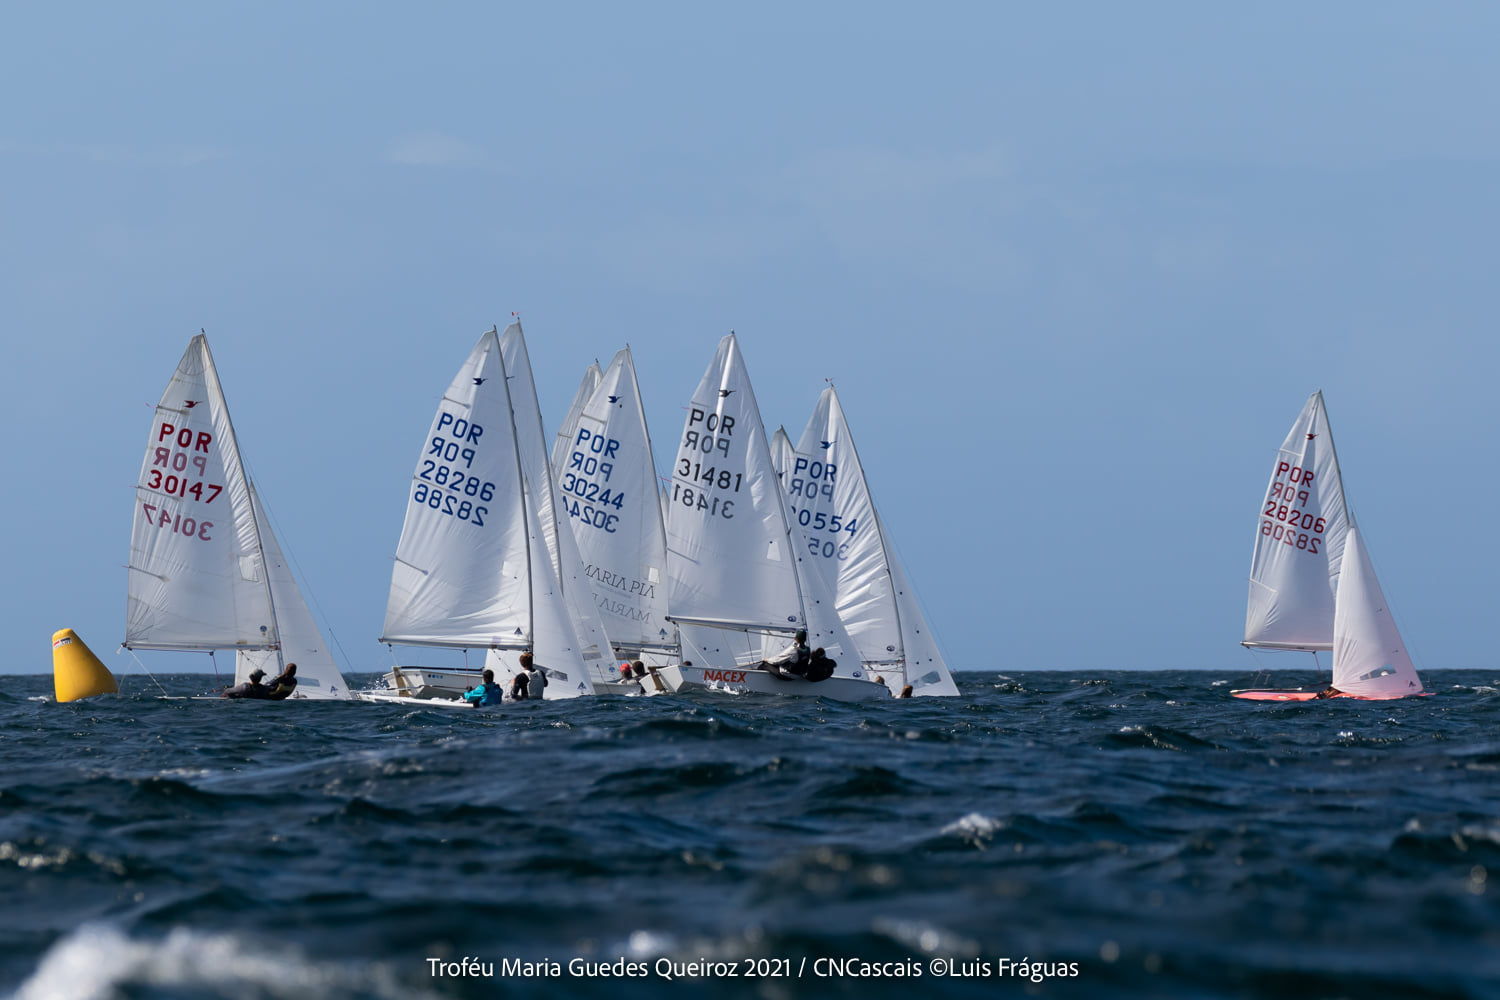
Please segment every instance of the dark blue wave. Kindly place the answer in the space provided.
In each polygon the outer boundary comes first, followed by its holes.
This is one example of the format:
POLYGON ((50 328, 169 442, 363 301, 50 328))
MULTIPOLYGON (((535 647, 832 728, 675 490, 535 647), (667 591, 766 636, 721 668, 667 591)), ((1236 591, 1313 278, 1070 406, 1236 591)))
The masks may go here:
MULTIPOLYGON (((714 693, 684 698, 590 699, 470 713, 415 706, 164 701, 136 677, 121 696, 61 706, 48 702, 50 677, 11 677, 0 693, 0 990, 43 996, 213 997, 680 996, 1500 997, 1500 681, 1488 671, 1429 672, 1434 697, 1400 702, 1245 703, 1227 694, 1251 679, 1205 672, 961 674, 961 698, 850 705, 714 693), (884 971, 923 969, 921 978, 808 973, 760 978, 574 977, 567 961, 648 963, 780 959, 794 966, 853 960, 884 971), (561 962, 558 976, 433 977, 428 959, 561 962), (1024 959, 1047 972, 1038 983, 998 968, 1024 959), (933 975, 933 961, 955 963, 955 975, 933 975)), ((173 694, 197 694, 202 677, 166 677, 173 694)))

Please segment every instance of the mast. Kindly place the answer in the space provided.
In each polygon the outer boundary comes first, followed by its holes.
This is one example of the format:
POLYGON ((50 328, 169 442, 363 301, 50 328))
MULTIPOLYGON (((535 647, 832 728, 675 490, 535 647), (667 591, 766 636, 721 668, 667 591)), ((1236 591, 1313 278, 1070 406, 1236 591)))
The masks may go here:
MULTIPOLYGON (((505 365, 503 349, 500 349, 498 338, 498 325, 494 324, 490 332, 497 335, 496 343, 501 375, 504 384, 518 481, 521 489, 522 521, 527 542, 525 547, 526 555, 528 594, 527 608, 528 612, 528 639, 534 650, 535 638, 535 617, 536 591, 530 539, 531 517, 529 494, 525 472, 521 458, 514 402, 510 392, 509 377, 505 365)), ((520 328, 520 321, 517 317, 517 327, 520 328)))

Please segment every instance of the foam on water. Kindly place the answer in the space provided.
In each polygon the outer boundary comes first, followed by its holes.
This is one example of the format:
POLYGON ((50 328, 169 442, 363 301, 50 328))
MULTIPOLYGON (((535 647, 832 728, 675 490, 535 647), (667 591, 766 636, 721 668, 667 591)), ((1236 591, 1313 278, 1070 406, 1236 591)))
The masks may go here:
POLYGON ((207 934, 179 927, 160 940, 134 939, 112 926, 87 923, 55 944, 45 955, 35 973, 18 988, 13 1000, 114 1000, 127 989, 142 987, 163 990, 204 990, 214 995, 298 1000, 357 994, 378 998, 428 997, 436 995, 397 981, 380 964, 361 963, 360 967, 315 962, 284 946, 272 948, 252 945, 233 934, 207 934))

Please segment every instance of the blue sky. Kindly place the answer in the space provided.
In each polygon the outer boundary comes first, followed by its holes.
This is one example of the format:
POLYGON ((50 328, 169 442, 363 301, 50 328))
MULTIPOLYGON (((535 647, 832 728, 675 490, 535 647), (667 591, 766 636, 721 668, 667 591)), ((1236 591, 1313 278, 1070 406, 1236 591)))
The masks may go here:
MULTIPOLYGON (((955 668, 1255 668, 1240 639, 1255 516, 1276 449, 1309 392, 1324 389, 1351 504, 1419 668, 1492 666, 1494 523, 1500 148, 1495 122, 1500 9, 1488 4, 1276 3, 1243 10, 1194 3, 897 5, 612 6, 141 4, 120 8, 59 3, 9 11, 0 38, 0 230, 5 456, 13 478, 3 495, 4 627, 17 641, 6 671, 50 670, 50 633, 71 626, 118 672, 132 493, 154 405, 192 333, 207 329, 248 464, 319 614, 357 670, 385 668, 391 657, 377 643, 409 474, 438 397, 483 329, 522 314, 550 435, 588 362, 632 345, 662 469, 668 466, 686 401, 724 332, 737 330, 767 423, 798 436, 827 377, 835 378, 882 512, 955 668)), ((206 659, 142 653, 153 670, 206 669, 206 659)))

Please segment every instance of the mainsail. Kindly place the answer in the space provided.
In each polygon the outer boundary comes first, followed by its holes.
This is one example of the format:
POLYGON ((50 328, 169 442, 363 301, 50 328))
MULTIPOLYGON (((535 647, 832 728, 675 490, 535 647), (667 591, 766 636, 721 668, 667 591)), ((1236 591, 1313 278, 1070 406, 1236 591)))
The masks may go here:
POLYGON ((396 555, 381 642, 471 648, 499 647, 523 649, 531 643, 529 545, 514 434, 511 430, 509 393, 496 334, 492 330, 482 336, 444 394, 422 445, 408 492, 408 504, 396 555))
POLYGON ((869 486, 835 389, 831 386, 823 391, 784 476, 793 522, 805 534, 809 561, 835 595, 839 616, 858 647, 860 659, 870 668, 912 687, 915 695, 958 695, 957 690, 875 508, 869 486))
POLYGON ((680 623, 744 630, 790 633, 806 624, 781 493, 754 394, 734 334, 724 337, 691 400, 672 471, 667 522, 667 573, 671 619, 680 623))
POLYGON ((298 690, 301 697, 345 698, 348 694, 304 603, 243 466, 229 413, 205 335, 193 337, 156 409, 137 488, 127 591, 126 648, 171 650, 236 650, 275 672, 294 661, 310 682, 298 690))
POLYGON ((1346 532, 1342 567, 1334 617, 1332 684, 1342 692, 1360 697, 1384 699, 1421 694, 1422 685, 1390 612, 1357 526, 1351 522, 1346 532))
POLYGON ((1278 649, 1329 650, 1333 645, 1333 622, 1348 520, 1337 458, 1321 391, 1312 393, 1278 452, 1257 520, 1257 531, 1250 578, 1244 646, 1278 649))
POLYGON ((597 605, 612 643, 624 656, 646 651, 676 652, 678 645, 675 627, 667 621, 666 540, 650 438, 631 354, 628 347, 618 352, 575 420, 573 437, 556 466, 563 507, 567 510, 597 605))

